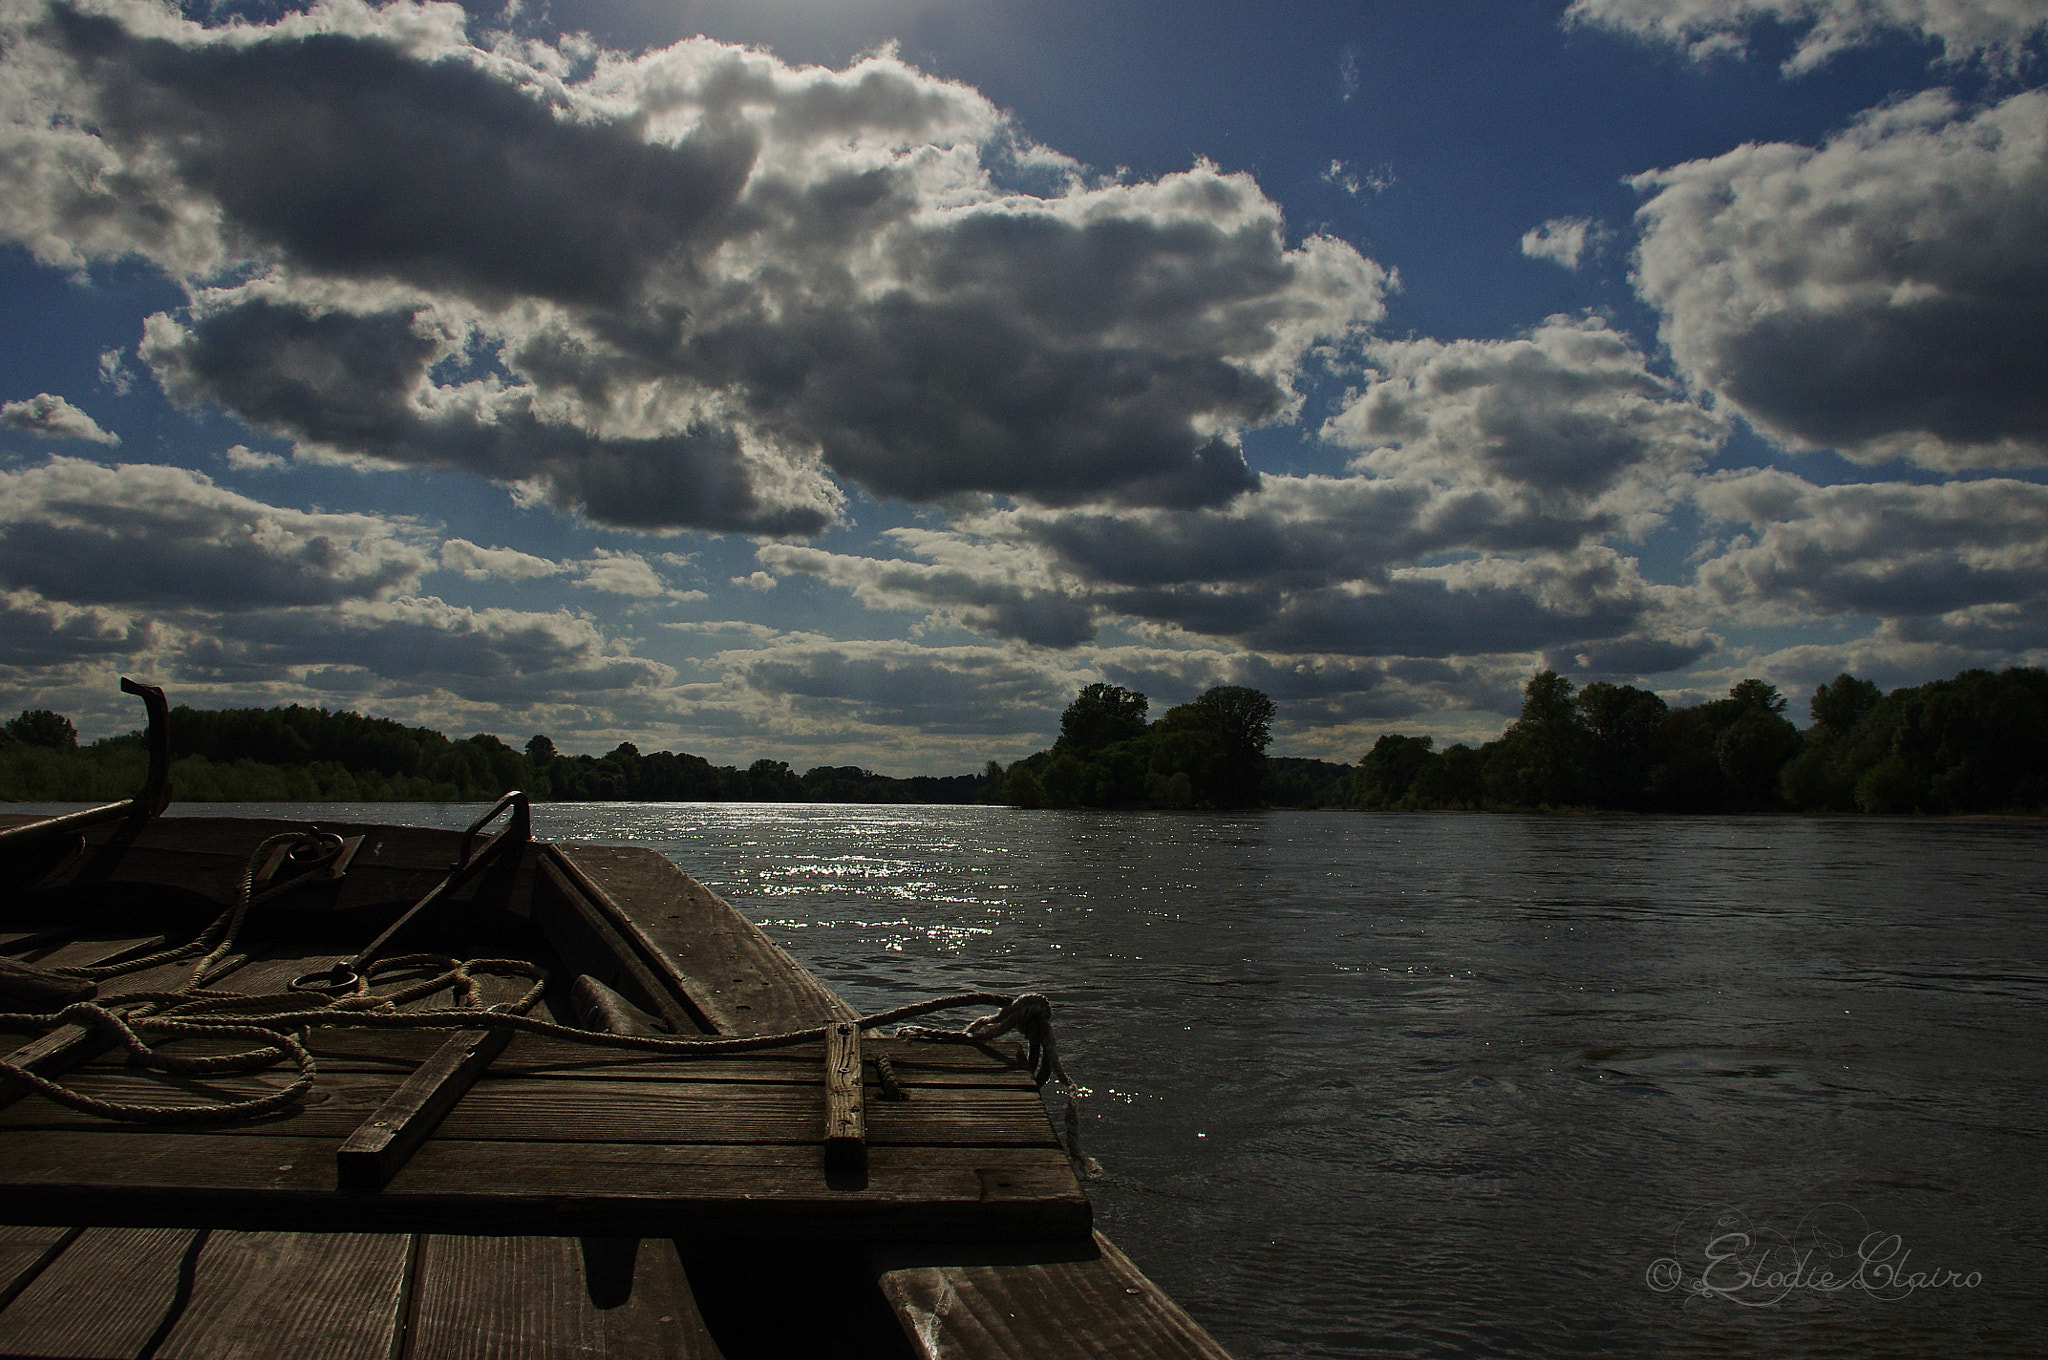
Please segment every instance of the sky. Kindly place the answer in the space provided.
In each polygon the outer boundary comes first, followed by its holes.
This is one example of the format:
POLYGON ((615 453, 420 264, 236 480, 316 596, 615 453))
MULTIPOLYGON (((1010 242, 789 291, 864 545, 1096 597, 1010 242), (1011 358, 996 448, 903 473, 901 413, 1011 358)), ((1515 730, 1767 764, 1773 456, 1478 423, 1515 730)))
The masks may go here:
POLYGON ((122 673, 198 708, 301 703, 600 754, 622 741, 734 763, 855 764, 893 775, 959 773, 1047 746, 1073 693, 1098 680, 1146 693, 1156 714, 1219 683, 1257 686, 1278 704, 1273 752, 1354 763, 1383 731, 1478 742, 1499 734, 1538 669, 1698 703, 1753 675, 1793 700, 1844 670, 1887 687, 2048 660, 2048 18, 2040 0, 1279 0, 565 0, 552 4, 0 2, 0 709, 57 708, 91 738, 139 725, 122 673))

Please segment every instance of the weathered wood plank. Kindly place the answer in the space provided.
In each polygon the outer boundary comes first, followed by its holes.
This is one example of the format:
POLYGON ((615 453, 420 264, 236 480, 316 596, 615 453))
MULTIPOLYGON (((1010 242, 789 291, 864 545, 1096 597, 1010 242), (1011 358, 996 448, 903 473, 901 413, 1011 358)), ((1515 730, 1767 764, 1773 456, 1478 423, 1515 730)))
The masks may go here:
POLYGON ((103 1228, 88 1230, 29 1283, 0 1316, 0 1353, 15 1355, 103 1357, 137 1355, 158 1331, 176 1297, 180 1263, 195 1235, 188 1229, 143 1230, 103 1228))
POLYGON ((70 1240, 79 1230, 60 1227, 39 1227, 0 1225, 0 1311, 4 1309, 32 1280, 70 1244, 70 1240))
POLYGON ((154 1353, 158 1360, 388 1360, 401 1327, 411 1238, 404 1235, 222 1232, 212 1232, 199 1256, 190 1301, 154 1353))
POLYGON ((434 1236, 424 1243, 416 1289, 416 1312, 407 1360, 640 1360, 723 1360, 706 1332, 673 1246, 665 1241, 642 1243, 629 1299, 615 1307, 599 1309, 589 1299, 576 1242, 559 1238, 494 1238, 434 1236))
POLYGON ((826 1030, 824 1061, 824 1157, 828 1169, 856 1171, 866 1168, 867 1128, 862 1099, 862 1061, 859 1031, 853 1023, 839 1021, 826 1030))
POLYGON ((508 1043, 510 1030, 459 1031, 450 1036, 433 1058, 406 1078, 369 1119, 345 1139, 336 1153, 338 1184, 344 1190, 373 1190, 381 1188, 437 1126, 508 1043))
POLYGON ((719 1033, 738 1035, 776 1033, 851 1017, 853 1010, 789 958, 761 930, 658 853, 643 848, 576 845, 556 848, 616 903, 631 904, 631 918, 684 979, 691 1000, 719 1033))
POLYGON ((18 1131, 9 1135, 8 1214, 22 1223, 88 1222, 116 1226, 204 1225, 250 1231, 322 1229, 347 1232, 442 1231, 579 1236, 672 1236, 687 1229, 735 1236, 887 1240, 980 1237, 1004 1240, 1085 1236, 1092 1211, 1057 1148, 870 1147, 866 1185, 856 1190, 830 1186, 813 1144, 807 1146, 566 1144, 429 1140, 383 1192, 367 1194, 332 1191, 332 1139, 280 1138, 258 1140, 188 1132, 165 1138, 122 1138, 72 1131, 18 1131))
MULTIPOLYGON (((725 1082, 705 1079, 708 1065, 669 1082, 625 1082, 484 1074, 440 1121, 435 1137, 448 1140, 645 1145, 753 1144, 818 1146, 828 1136, 817 1077, 801 1083, 725 1082)), ((988 1089, 965 1084, 921 1088, 918 1100, 874 1103, 866 1112, 865 1139, 869 1146, 1053 1147, 1058 1145, 1035 1092, 1010 1088, 988 1089)), ((262 1118, 211 1126, 209 1135, 228 1140, 319 1137, 345 1140, 397 1095, 395 1072, 325 1072, 307 1102, 262 1118)), ((289 1069, 201 1083, 106 1064, 77 1069, 66 1080, 80 1093, 124 1104, 200 1105, 280 1087, 295 1074, 289 1069)), ((110 1150, 141 1139, 154 1143, 190 1138, 191 1130, 112 1122, 37 1098, 0 1112, 0 1128, 10 1142, 38 1131, 63 1131, 105 1138, 110 1150)), ((0 1164, 0 1188, 12 1178, 0 1164)))
POLYGON ((1230 1360, 1226 1351, 1098 1232, 1087 1251, 1052 1242, 992 1250, 979 1243, 946 1248, 874 1248, 867 1255, 920 1360, 1037 1360, 1050 1355, 1125 1360, 1230 1360))

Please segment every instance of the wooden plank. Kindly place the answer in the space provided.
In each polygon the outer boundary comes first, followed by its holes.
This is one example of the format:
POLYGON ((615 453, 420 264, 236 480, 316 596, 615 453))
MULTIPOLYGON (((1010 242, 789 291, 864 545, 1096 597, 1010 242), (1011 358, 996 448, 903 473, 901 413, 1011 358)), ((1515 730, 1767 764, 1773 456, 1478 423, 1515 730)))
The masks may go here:
POLYGON ((250 1233, 212 1232, 200 1254, 189 1303, 155 1351, 156 1360, 388 1360, 401 1328, 411 1239, 407 1236, 306 1233, 250 1233))
POLYGON ((430 1060, 405 1079, 369 1119, 348 1136, 336 1153, 338 1184, 344 1190, 379 1190, 432 1132, 512 1038, 510 1030, 456 1031, 430 1060))
POLYGON ((737 1035, 777 1033, 852 1017, 853 1010, 798 965, 753 924, 657 852, 641 847, 576 846, 556 847, 615 903, 630 904, 630 917, 681 979, 691 1001, 718 1033, 737 1035))
POLYGON ((920 1360, 1040 1360, 1044 1357, 1100 1357, 1104 1360, 1230 1360, 1226 1351, 1098 1232, 1090 1250, 1076 1251, 1051 1242, 994 1251, 979 1243, 939 1250, 924 1247, 875 1249, 867 1253, 876 1277, 920 1360))
POLYGON ((17 1131, 8 1138, 8 1215, 22 1223, 92 1223, 111 1226, 208 1226, 249 1231, 304 1230, 310 1225, 341 1232, 438 1231, 578 1236, 672 1236, 683 1229, 736 1236, 835 1239, 1077 1238, 1088 1232, 1092 1210, 1057 1148, 870 1147, 867 1179, 858 1190, 830 1185, 815 1146, 647 1145, 429 1140, 380 1194, 332 1190, 332 1139, 278 1137, 259 1140, 207 1133, 113 1138, 98 1133, 17 1131))
POLYGON ((44 1227, 0 1225, 0 1311, 4 1309, 20 1292, 68 1246, 79 1230, 60 1227, 44 1227))
POLYGON ((828 1169, 842 1171, 864 1171, 866 1163, 867 1129, 862 1100, 862 1063, 859 1031, 853 1023, 841 1021, 827 1027, 824 1057, 824 1161, 828 1169))
MULTIPOLYGON (((612 1145, 787 1144, 817 1146, 828 1136, 817 1076, 795 1084, 717 1081, 704 1062, 683 1076, 663 1082, 484 1074, 441 1120, 436 1137, 452 1140, 607 1144, 612 1145)), ((1058 1146, 1035 1091, 962 1085, 926 1087, 912 1102, 878 1102, 866 1111, 865 1136, 869 1146, 1058 1146)), ((307 1102, 262 1118, 209 1125, 207 1134, 224 1140, 323 1137, 341 1143, 401 1089, 394 1072, 324 1073, 307 1102)), ((79 1093, 123 1104, 202 1105, 283 1086, 295 1073, 290 1068, 199 1083, 110 1064, 76 1069, 66 1080, 79 1093)), ((8 1146, 41 1130, 102 1136, 113 1147, 137 1140, 173 1141, 194 1136, 191 1129, 120 1123, 37 1099, 0 1112, 8 1146)), ((12 1178, 0 1162, 0 1188, 12 1178)))
POLYGON ((724 1360, 705 1329, 673 1245, 665 1241, 643 1243, 637 1256, 630 1298, 615 1307, 599 1308, 590 1301, 576 1242, 567 1239, 434 1236, 425 1240, 416 1291, 417 1311, 407 1353, 409 1360, 585 1360, 590 1356, 629 1360, 724 1360))
POLYGON ((178 1295, 179 1266, 195 1236, 190 1229, 147 1230, 90 1228, 30 1282, 0 1316, 0 1354, 74 1357, 131 1356, 140 1354, 165 1321, 178 1295))

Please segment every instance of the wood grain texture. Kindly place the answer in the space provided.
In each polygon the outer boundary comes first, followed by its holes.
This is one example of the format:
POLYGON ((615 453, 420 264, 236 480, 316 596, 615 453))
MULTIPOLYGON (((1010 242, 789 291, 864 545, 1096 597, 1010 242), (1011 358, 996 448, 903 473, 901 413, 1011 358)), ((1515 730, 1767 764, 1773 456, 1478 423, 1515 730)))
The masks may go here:
POLYGON ((158 1329, 175 1297, 179 1264, 194 1234, 189 1230, 90 1229, 29 1283, 0 1316, 0 1354, 73 1357, 136 1356, 158 1329))
POLYGON ((416 1312, 410 1332, 406 1360, 639 1360, 724 1360, 704 1328, 674 1248, 666 1241, 641 1243, 630 1299, 617 1307, 600 1310, 589 1300, 578 1243, 563 1238, 493 1238, 437 1236, 425 1240, 415 1289, 416 1312))
POLYGON ((7 1212, 23 1224, 86 1222, 114 1226, 209 1226, 242 1230, 435 1231, 590 1236, 670 1236, 694 1230, 738 1236, 830 1239, 1083 1238, 1090 1228, 1090 1206, 1058 1148, 870 1147, 866 1184, 854 1190, 829 1185, 814 1140, 801 1145, 633 1145, 429 1140, 381 1193, 333 1191, 332 1139, 250 1138, 198 1133, 121 1139, 111 1156, 106 1135, 57 1130, 10 1134, 7 1212))
POLYGON ((201 1251, 190 1302, 156 1351, 157 1360, 387 1360, 398 1337, 411 1238, 401 1235, 214 1232, 201 1251))
MULTIPOLYGON (((587 1145, 818 1145, 828 1136, 819 1079, 790 1083, 719 1081, 704 1074, 705 1062, 685 1076, 662 1082, 484 1074, 439 1122, 434 1137, 444 1141, 581 1143, 587 1145)), ((961 1084, 925 1087, 910 1103, 876 1102, 865 1113, 865 1141, 871 1146, 1057 1147, 1037 1095, 1029 1090, 961 1084)), ((338 1146, 397 1097, 398 1074, 388 1071, 324 1073, 306 1102, 264 1117, 208 1126, 206 1135, 217 1140, 329 1138, 338 1146)), ((103 1063, 74 1070, 66 1082, 80 1094, 127 1104, 201 1105, 281 1087, 293 1076, 292 1068, 199 1082, 103 1063)), ((130 1156, 135 1143, 173 1144, 194 1139, 197 1130, 115 1122, 37 1098, 0 1111, 0 1133, 7 1148, 35 1132, 64 1132, 105 1139, 105 1158, 130 1156)), ((13 1179, 4 1161, 0 1163, 0 1192, 13 1179)))
POLYGON ((640 847, 563 846, 557 848, 616 903, 629 904, 633 920, 685 980, 691 1000, 719 1033, 737 1035, 777 1033, 852 1017, 852 1010, 773 943, 761 930, 658 853, 640 847))
POLYGON ((1100 1357, 1104 1360, 1229 1360, 1228 1353, 1098 1232, 1093 1239, 1094 1252, 1069 1253, 1054 1243, 996 1253, 974 1244, 949 1252, 929 1249, 873 1250, 868 1257, 920 1360, 1038 1360, 1042 1357, 1100 1357))
POLYGON ((825 1165, 831 1170, 860 1171, 866 1166, 867 1127, 862 1096, 862 1065, 860 1033, 854 1024, 842 1021, 830 1025, 826 1032, 823 1067, 823 1136, 825 1165))
POLYGON ((345 1190, 379 1190, 434 1130, 511 1039, 509 1030, 456 1031, 427 1062, 404 1079, 365 1122, 348 1135, 336 1153, 338 1186, 345 1190))
POLYGON ((61 1227, 36 1227, 0 1225, 0 1311, 4 1309, 31 1281, 67 1247, 75 1230, 61 1227))

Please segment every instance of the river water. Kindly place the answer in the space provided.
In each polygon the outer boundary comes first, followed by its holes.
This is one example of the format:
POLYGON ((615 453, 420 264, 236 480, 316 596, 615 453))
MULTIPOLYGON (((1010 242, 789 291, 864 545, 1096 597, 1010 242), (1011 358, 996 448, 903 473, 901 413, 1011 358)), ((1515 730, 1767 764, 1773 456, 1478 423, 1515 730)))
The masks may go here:
MULTIPOLYGON (((536 807, 537 835, 654 846, 718 891, 864 1011, 956 989, 1048 992, 1067 1070, 1092 1092, 1081 1102, 1099 1226, 1238 1356, 2034 1356, 2048 1352, 2048 1182, 2042 1137, 2048 1090, 2048 825, 2039 822, 1369 815, 1352 813, 1110 814, 959 807, 608 804, 536 807)), ((213 807, 183 811, 462 825, 475 809, 426 805, 213 807)))

